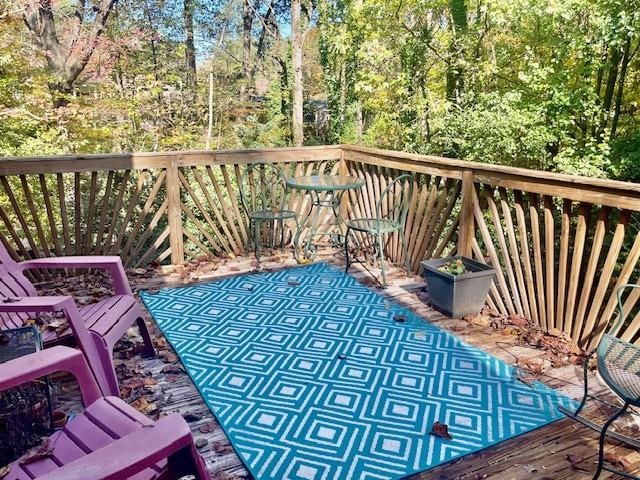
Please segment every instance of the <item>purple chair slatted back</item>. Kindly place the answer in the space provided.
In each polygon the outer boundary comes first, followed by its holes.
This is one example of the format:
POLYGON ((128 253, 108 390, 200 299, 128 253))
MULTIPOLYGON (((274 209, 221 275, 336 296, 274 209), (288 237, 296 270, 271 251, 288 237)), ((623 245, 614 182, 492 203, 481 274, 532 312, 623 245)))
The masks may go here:
MULTIPOLYGON (((33 285, 22 272, 19 264, 14 260, 0 241, 0 299, 7 297, 37 296, 37 294, 33 285)), ((24 321, 30 317, 25 313, 18 313, 6 314, 0 314, 0 330, 4 329, 21 327, 24 321)))

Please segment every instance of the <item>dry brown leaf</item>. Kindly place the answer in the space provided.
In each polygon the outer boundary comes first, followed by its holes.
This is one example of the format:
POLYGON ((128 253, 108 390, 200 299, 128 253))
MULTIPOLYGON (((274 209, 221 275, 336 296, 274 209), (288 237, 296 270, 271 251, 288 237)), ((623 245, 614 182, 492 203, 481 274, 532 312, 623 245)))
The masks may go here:
POLYGON ((156 379, 152 377, 146 377, 145 379, 144 377, 143 383, 145 387, 155 386, 158 383, 156 379))
POLYGON ((436 421, 433 425, 430 434, 442 438, 446 440, 452 440, 453 437, 449 434, 448 429, 448 425, 436 421))
POLYGON ((525 328, 529 326, 529 324, 528 320, 524 317, 520 315, 516 314, 511 314, 508 318, 509 323, 518 327, 525 328))
POLYGON ((484 327, 488 327, 491 325, 492 321, 490 316, 482 314, 478 314, 478 315, 473 316, 468 320, 471 324, 484 327))
POLYGON ((204 424, 199 427, 199 431, 202 433, 210 433, 214 431, 217 425, 213 422, 209 422, 204 424))
POLYGON ((20 465, 25 465, 42 459, 47 458, 53 453, 53 446, 52 446, 49 438, 46 438, 41 444, 30 449, 26 453, 19 461, 20 465))
POLYGON ((165 355, 164 356, 165 361, 172 364, 176 363, 178 360, 178 356, 173 353, 170 352, 165 355))
POLYGON ((150 403, 145 397, 141 397, 131 403, 134 408, 144 414, 149 415, 157 411, 158 407, 154 403, 150 403))
POLYGON ((606 452, 604 457, 606 461, 622 470, 626 470, 630 465, 632 463, 627 460, 625 456, 617 454, 611 451, 606 452))
POLYGON ((565 459, 571 464, 571 468, 575 470, 584 470, 578 465, 584 462, 584 458, 581 456, 573 454, 566 454, 565 459))
POLYGON ((5 465, 7 466, 0 467, 0 479, 4 478, 9 472, 10 472, 11 468, 9 465, 5 465))

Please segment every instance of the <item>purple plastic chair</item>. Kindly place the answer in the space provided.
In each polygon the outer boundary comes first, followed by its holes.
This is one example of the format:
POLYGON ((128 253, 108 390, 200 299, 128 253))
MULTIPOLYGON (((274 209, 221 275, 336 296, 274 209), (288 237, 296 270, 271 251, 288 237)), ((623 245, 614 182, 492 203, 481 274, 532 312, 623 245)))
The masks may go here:
POLYGON ((33 461, 19 459, 11 465, 11 470, 3 480, 89 480, 124 480, 177 479, 186 475, 194 475, 197 480, 211 480, 204 461, 197 451, 188 425, 179 414, 170 414, 154 422, 118 398, 111 396, 103 397, 81 352, 63 345, 55 347, 0 364, 0 392, 57 371, 66 371, 75 376, 79 384, 85 409, 82 413, 70 420, 66 426, 49 437, 52 452, 44 458, 33 461))
POLYGON ((136 322, 145 344, 145 355, 154 355, 154 347, 146 325, 140 305, 133 295, 120 259, 115 256, 84 256, 54 257, 31 260, 19 263, 13 260, 0 242, 0 330, 21 327, 30 314, 42 312, 63 312, 67 319, 69 327, 60 333, 50 328, 41 332, 45 346, 59 343, 73 335, 84 353, 103 393, 107 395, 119 396, 119 389, 113 363, 113 347, 131 325, 136 322), (71 297, 38 297, 34 286, 23 273, 26 269, 67 269, 65 268, 100 269, 109 272, 113 281, 114 296, 92 304, 78 308, 71 297))

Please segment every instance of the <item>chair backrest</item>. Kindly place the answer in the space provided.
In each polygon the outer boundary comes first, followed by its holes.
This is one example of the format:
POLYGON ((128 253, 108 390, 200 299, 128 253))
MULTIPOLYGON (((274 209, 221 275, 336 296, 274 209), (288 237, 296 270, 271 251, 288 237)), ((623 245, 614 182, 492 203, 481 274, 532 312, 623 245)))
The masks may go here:
POLYGON ((618 337, 621 331, 625 325, 628 314, 633 310, 633 306, 640 295, 640 290, 634 295, 633 291, 626 300, 630 303, 626 306, 624 298, 626 292, 640 289, 640 285, 634 284, 626 284, 616 288, 617 306, 617 318, 608 329, 605 330, 605 334, 614 337, 618 337))
MULTIPOLYGON (((0 241, 0 302, 3 298, 10 297, 34 296, 38 294, 31 282, 25 277, 19 265, 10 255, 4 245, 0 241)), ((15 313, 8 314, 4 313, 0 315, 0 330, 12 328, 18 328, 22 326, 24 321, 29 318, 29 314, 15 313)))
POLYGON ((271 164, 258 163, 248 165, 239 180, 239 188, 241 201, 247 214, 258 211, 270 211, 283 210, 287 199, 287 190, 286 177, 280 168, 271 164))
POLYGON ((390 182, 382 193, 376 205, 376 215, 378 219, 388 219, 393 221, 400 225, 404 225, 413 193, 413 175, 409 174, 402 174, 390 182))

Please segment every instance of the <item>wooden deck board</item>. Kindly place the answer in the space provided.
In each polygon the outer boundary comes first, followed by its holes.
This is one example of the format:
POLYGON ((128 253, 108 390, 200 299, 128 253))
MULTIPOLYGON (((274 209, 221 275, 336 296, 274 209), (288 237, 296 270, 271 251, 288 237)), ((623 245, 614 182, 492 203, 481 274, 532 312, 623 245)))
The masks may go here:
MULTIPOLYGON (((442 466, 413 476, 411 480, 491 479, 496 480, 530 479, 539 480, 548 479, 581 480, 591 478, 596 462, 597 440, 595 433, 569 420, 562 420, 442 466), (581 470, 573 469, 566 459, 567 454, 581 456, 584 460, 579 466, 581 470)), ((186 374, 178 375, 176 381, 169 382, 161 371, 166 364, 160 358, 140 361, 140 367, 146 371, 151 371, 158 382, 155 402, 158 406, 160 415, 171 412, 196 414, 200 419, 189 423, 196 438, 207 439, 207 445, 200 450, 215 478, 226 479, 249 479, 250 475, 230 447, 224 433, 204 403, 196 388, 186 374), (205 433, 199 430, 205 425, 214 427, 205 433)), ((390 286, 385 290, 377 289, 379 293, 411 309, 429 321, 446 330, 450 330, 461 339, 511 364, 517 359, 541 357, 545 352, 528 346, 519 345, 515 337, 506 336, 489 328, 469 325, 466 321, 448 318, 432 309, 425 303, 421 294, 423 283, 420 278, 406 276, 397 269, 392 268, 388 275, 390 286)), ((550 370, 543 380, 549 385, 577 399, 582 393, 582 368, 571 365, 550 370)), ((252 258, 237 258, 220 265, 216 271, 198 276, 197 282, 203 282, 255 271, 252 258)), ((136 289, 152 289, 189 283, 178 273, 165 273, 136 283, 136 289)), ((263 270, 273 270, 296 265, 286 252, 272 261, 263 258, 263 270)), ((620 446, 613 446, 610 451, 623 455, 632 462, 631 469, 640 473, 640 454, 620 446)), ((365 271, 361 265, 354 265, 350 272, 358 280, 371 287, 375 285, 371 276, 377 271, 365 271)), ((615 402, 614 397, 591 375, 592 393, 609 402, 615 402)), ((598 402, 594 402, 585 412, 591 419, 602 420, 605 415, 598 409, 598 402)), ((340 258, 324 252, 320 259, 339 265, 343 264, 340 258)), ((618 478, 604 472, 602 479, 618 478)), ((161 335, 154 326, 154 336, 161 335)))

